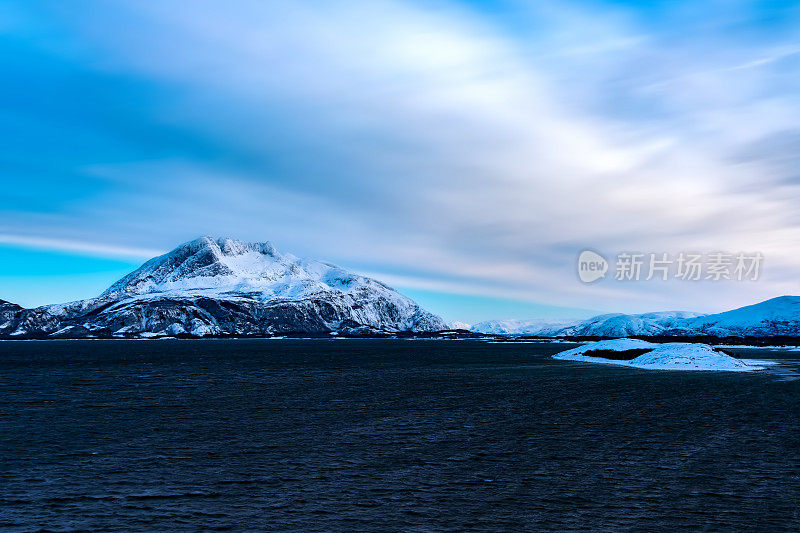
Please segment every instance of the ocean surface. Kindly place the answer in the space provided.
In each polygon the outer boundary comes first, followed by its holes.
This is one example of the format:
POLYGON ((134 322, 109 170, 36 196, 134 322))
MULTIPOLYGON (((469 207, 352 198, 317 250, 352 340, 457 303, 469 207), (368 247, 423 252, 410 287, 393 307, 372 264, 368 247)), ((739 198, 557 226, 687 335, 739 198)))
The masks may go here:
POLYGON ((781 364, 759 373, 665 372, 552 360, 549 356, 574 344, 512 343, 367 339, 328 340, 0 341, 0 531, 256 531, 520 531, 735 530, 798 531, 800 520, 800 353, 787 350, 738 350, 744 357, 777 361, 781 364))

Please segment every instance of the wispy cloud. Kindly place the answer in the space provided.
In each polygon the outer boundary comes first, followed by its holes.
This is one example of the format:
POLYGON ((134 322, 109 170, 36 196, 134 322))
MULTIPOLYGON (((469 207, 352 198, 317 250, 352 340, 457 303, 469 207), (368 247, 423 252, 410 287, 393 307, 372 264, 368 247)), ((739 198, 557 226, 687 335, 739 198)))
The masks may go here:
POLYGON ((161 254, 166 251, 153 248, 145 248, 127 247, 110 244, 100 244, 92 242, 88 242, 40 237, 20 235, 0 234, 0 243, 36 249, 65 251, 94 256, 119 258, 148 259, 161 254))

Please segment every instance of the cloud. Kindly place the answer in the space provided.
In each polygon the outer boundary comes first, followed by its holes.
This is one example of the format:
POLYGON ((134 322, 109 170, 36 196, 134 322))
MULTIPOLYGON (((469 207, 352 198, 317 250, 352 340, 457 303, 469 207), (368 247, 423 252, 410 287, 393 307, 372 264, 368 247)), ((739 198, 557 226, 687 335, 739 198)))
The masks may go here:
POLYGON ((769 161, 751 158, 745 165, 734 156, 750 143, 797 127, 796 82, 788 74, 797 60, 789 33, 768 35, 757 27, 740 28, 735 21, 759 18, 744 7, 730 16, 707 7, 661 13, 583 3, 509 3, 503 12, 487 13, 450 1, 427 7, 413 2, 188 2, 146 3, 121 1, 85 9, 54 5, 35 13, 49 38, 21 42, 49 61, 42 68, 51 79, 56 70, 76 97, 91 86, 99 99, 76 98, 82 112, 63 115, 72 102, 58 101, 44 115, 35 103, 15 111, 23 124, 28 112, 52 129, 53 146, 60 145, 58 122, 82 134, 83 141, 69 159, 60 153, 46 175, 76 175, 80 193, 52 197, 49 205, 16 210, 3 231, 59 241, 120 242, 123 248, 162 249, 205 232, 276 241, 281 248, 455 293, 510 295, 590 308, 648 310, 665 306, 706 310, 793 289, 790 267, 800 261, 790 244, 798 234, 795 190, 763 185, 775 171, 769 161), (748 288, 713 285, 605 284, 589 288, 576 282, 573 260, 585 246, 609 253, 627 250, 676 252, 687 249, 762 250, 775 266, 775 277, 748 288))
POLYGON ((161 254, 166 251, 152 248, 139 248, 100 244, 93 242, 86 242, 21 235, 0 234, 0 243, 30 248, 48 250, 55 250, 80 253, 93 256, 121 258, 148 259, 161 254))

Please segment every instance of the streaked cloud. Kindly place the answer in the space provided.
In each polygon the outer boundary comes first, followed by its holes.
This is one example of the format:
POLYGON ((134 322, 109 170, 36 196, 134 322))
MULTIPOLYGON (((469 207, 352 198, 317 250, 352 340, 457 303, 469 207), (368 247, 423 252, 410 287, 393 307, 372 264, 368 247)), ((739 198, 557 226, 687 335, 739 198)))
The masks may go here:
POLYGON ((35 249, 74 252, 91 256, 129 258, 146 260, 161 254, 167 251, 154 248, 138 248, 79 241, 20 235, 0 234, 0 244, 5 244, 35 249))

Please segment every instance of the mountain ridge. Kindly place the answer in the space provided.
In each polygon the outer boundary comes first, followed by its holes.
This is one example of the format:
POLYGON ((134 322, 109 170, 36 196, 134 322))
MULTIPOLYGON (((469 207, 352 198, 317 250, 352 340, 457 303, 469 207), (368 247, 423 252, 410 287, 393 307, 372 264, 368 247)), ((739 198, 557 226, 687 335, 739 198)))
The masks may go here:
POLYGON ((561 327, 553 327, 547 323, 542 327, 535 326, 542 321, 518 321, 518 328, 509 328, 503 333, 498 333, 495 323, 505 321, 485 321, 472 326, 472 332, 511 335, 528 335, 546 337, 605 337, 660 336, 690 337, 694 336, 735 337, 800 336, 800 296, 785 295, 720 313, 705 314, 682 311, 655 312, 640 314, 611 313, 565 324, 561 327))
MULTIPOLYGON (((289 334, 321 334, 378 335, 403 333, 430 333, 449 329, 443 320, 380 281, 348 271, 329 262, 298 258, 278 251, 271 242, 245 242, 234 239, 204 236, 182 244, 170 251, 149 260, 94 298, 28 309, 0 299, 0 338, 61 338, 177 336, 269 336, 289 334)), ((712 314, 672 311, 637 314, 610 313, 581 320, 497 320, 480 322, 468 328, 473 333, 498 336, 593 337, 665 336, 670 337, 800 337, 800 296, 785 295, 728 311, 712 314)))

